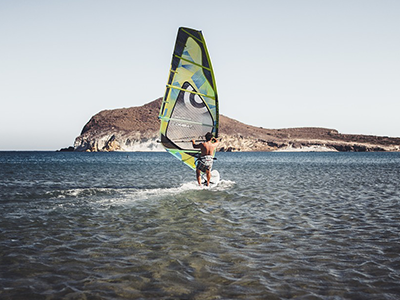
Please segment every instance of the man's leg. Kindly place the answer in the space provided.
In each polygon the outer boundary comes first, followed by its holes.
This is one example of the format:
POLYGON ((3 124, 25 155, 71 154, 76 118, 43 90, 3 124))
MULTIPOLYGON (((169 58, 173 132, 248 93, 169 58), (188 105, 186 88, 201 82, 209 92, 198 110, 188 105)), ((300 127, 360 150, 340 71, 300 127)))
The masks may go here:
POLYGON ((210 181, 211 177, 211 173, 209 169, 206 170, 207 182, 207 186, 209 186, 210 181))
POLYGON ((198 169, 196 169, 196 174, 197 180, 199 185, 201 186, 201 171, 198 169))

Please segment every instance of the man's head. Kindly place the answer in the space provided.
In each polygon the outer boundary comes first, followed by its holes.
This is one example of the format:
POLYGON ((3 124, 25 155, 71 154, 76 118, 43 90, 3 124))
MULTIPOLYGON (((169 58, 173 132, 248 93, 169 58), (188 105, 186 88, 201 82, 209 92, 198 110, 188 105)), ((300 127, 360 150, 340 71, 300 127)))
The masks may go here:
POLYGON ((213 135, 209 132, 205 135, 206 141, 210 141, 213 137, 213 135))

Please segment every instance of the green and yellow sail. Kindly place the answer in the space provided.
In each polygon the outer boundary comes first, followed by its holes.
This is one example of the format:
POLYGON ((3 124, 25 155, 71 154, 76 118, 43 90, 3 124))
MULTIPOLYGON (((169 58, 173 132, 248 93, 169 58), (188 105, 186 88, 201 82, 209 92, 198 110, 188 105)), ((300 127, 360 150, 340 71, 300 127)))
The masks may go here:
POLYGON ((195 162, 199 155, 199 149, 194 149, 190 140, 204 140, 205 133, 210 132, 218 138, 219 115, 217 91, 211 62, 202 33, 196 30, 187 28, 179 28, 175 46, 172 58, 171 67, 164 97, 161 107, 159 117, 161 121, 160 132, 161 142, 167 151, 182 161, 191 168, 195 170, 195 162))

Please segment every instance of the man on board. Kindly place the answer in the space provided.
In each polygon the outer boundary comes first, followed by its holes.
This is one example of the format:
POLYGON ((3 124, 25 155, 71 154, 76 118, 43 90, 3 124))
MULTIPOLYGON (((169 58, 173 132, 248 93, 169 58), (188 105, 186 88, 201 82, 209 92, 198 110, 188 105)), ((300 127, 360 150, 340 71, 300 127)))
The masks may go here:
POLYGON ((207 181, 207 185, 208 187, 211 177, 211 170, 213 162, 213 156, 214 152, 217 147, 218 141, 209 131, 205 136, 206 142, 201 143, 197 145, 193 139, 192 144, 194 148, 198 148, 201 149, 201 155, 197 162, 196 167, 196 175, 199 185, 201 185, 201 172, 206 173, 207 181))

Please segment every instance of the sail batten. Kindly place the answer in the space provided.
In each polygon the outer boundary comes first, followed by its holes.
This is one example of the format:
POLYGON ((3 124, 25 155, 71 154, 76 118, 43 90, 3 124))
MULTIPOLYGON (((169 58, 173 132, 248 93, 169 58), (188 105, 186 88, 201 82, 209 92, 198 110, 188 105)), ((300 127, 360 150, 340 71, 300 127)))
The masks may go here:
POLYGON ((196 159, 199 155, 199 149, 194 149, 190 140, 202 140, 207 132, 211 132, 214 137, 218 137, 219 117, 218 98, 215 81, 214 73, 203 35, 201 31, 188 28, 179 28, 172 58, 169 76, 164 97, 160 111, 159 118, 161 122, 160 127, 161 142, 166 150, 179 159, 191 168, 195 170, 195 163, 196 159))
POLYGON ((210 71, 211 69, 212 68, 206 67, 201 65, 186 59, 182 57, 176 56, 175 54, 175 56, 183 61, 184 61, 197 66, 210 71))
MULTIPOLYGON (((188 31, 184 28, 180 28, 182 31, 186 33, 194 39, 196 39, 198 42, 203 43, 203 40, 199 39, 195 36, 193 35, 188 31)), ((201 31, 198 32, 201 34, 201 31)))
POLYGON ((168 121, 173 121, 178 122, 184 124, 188 124, 199 125, 203 126, 214 127, 214 125, 213 124, 209 124, 197 122, 188 120, 172 118, 164 117, 160 117, 161 120, 168 121))
POLYGON ((215 99, 215 96, 202 94, 197 92, 183 89, 182 88, 170 85, 167 85, 168 88, 172 88, 175 89, 180 90, 194 94, 205 97, 215 99))

